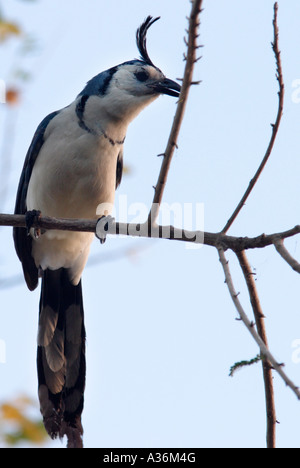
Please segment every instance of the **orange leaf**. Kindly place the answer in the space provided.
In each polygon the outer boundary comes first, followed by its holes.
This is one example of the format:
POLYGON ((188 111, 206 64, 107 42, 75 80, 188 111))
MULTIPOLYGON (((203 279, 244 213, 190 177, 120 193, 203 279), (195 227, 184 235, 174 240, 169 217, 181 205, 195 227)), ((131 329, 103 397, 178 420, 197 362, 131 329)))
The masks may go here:
POLYGON ((20 29, 17 24, 0 20, 0 42, 2 42, 12 35, 20 35, 21 33, 20 29))
POLYGON ((5 98, 6 98, 5 102, 10 105, 14 105, 19 103, 20 93, 18 89, 14 88, 9 88, 6 90, 6 94, 5 98))

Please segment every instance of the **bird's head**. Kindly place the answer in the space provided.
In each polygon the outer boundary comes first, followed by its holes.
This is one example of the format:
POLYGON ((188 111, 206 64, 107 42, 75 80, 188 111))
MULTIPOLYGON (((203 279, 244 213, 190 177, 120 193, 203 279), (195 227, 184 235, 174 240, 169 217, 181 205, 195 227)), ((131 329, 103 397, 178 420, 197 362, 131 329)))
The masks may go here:
POLYGON ((153 64, 148 54, 146 40, 147 32, 151 25, 159 19, 148 16, 141 26, 137 29, 136 36, 137 45, 141 58, 125 62, 101 73, 88 82, 86 86, 79 96, 87 95, 90 96, 96 96, 101 99, 101 109, 107 113, 109 118, 113 118, 117 120, 126 120, 130 121, 146 106, 162 94, 178 97, 181 89, 179 84, 167 78, 160 69, 153 64))

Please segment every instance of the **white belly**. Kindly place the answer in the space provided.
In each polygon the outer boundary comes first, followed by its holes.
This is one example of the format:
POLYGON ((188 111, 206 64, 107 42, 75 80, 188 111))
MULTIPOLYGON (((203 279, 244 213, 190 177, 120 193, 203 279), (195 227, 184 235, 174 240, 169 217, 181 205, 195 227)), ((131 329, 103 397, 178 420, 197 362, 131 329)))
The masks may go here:
MULTIPOLYGON (((41 210, 41 215, 66 218, 97 218, 104 214, 110 214, 113 206, 115 192, 117 159, 120 148, 112 145, 103 137, 97 137, 80 129, 76 122, 72 123, 76 131, 75 136, 72 140, 64 137, 71 129, 57 127, 57 118, 55 132, 51 132, 51 122, 49 131, 50 135, 45 134, 46 140, 42 147, 34 166, 27 192, 27 210, 41 210)), ((78 283, 87 259, 91 243, 94 237, 94 233, 84 233, 52 230, 41 235, 38 239, 34 239, 32 252, 37 266, 46 269, 70 268, 74 284, 78 283)))

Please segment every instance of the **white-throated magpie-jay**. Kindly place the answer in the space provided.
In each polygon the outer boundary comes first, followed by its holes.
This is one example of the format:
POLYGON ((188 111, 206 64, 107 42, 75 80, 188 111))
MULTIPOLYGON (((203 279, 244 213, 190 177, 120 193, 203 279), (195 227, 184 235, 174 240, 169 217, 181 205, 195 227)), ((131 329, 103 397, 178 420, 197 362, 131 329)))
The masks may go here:
MULTIPOLYGON (((101 73, 90 80, 72 104, 47 116, 38 127, 28 151, 19 184, 15 209, 16 214, 34 213, 38 211, 47 216, 67 218, 98 218, 109 213, 100 207, 113 205, 115 190, 121 182, 122 172, 123 146, 128 125, 141 111, 161 94, 179 96, 180 86, 166 77, 150 60, 146 46, 147 29, 158 19, 149 16, 137 30, 136 37, 141 59, 125 62, 101 73)), ((40 407, 46 429, 52 438, 67 435, 69 447, 82 447, 82 434, 81 415, 83 408, 85 380, 85 333, 81 281, 81 277, 94 235, 90 233, 50 230, 39 234, 28 225, 28 232, 22 228, 14 228, 14 239, 16 251, 22 263, 25 279, 29 289, 34 290, 38 284, 38 277, 42 278, 39 314, 37 363, 40 407)))

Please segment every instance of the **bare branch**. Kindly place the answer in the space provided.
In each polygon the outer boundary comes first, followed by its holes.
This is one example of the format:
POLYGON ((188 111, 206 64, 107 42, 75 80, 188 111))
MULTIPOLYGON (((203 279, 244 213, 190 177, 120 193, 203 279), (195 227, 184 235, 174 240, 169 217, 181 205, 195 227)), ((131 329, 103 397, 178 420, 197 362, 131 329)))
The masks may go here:
POLYGON ((278 6, 277 1, 274 6, 274 17, 273 21, 274 37, 274 42, 271 44, 275 55, 276 63, 276 78, 279 84, 279 91, 278 96, 279 98, 277 115, 275 124, 272 124, 272 132, 270 141, 267 150, 263 159, 253 178, 251 180, 244 194, 236 208, 224 227, 221 232, 226 233, 229 229, 237 217, 253 189, 259 178, 272 152, 279 128, 283 113, 284 99, 284 86, 282 69, 281 58, 281 53, 279 49, 279 44, 278 40, 279 34, 277 19, 278 6))
POLYGON ((293 258, 284 245, 283 239, 279 239, 274 242, 274 245, 277 251, 286 262, 291 266, 293 270, 299 273, 300 273, 300 264, 297 260, 293 258))
MULTIPOLYGON (((48 230, 61 230, 72 231, 91 232, 95 232, 96 228, 97 220, 81 219, 75 219, 55 218, 44 216, 36 217, 32 224, 32 227, 37 228, 48 230)), ((26 228, 26 220, 25 215, 0 214, 0 226, 4 226, 21 227, 26 228)))
POLYGON ((218 250, 219 254, 219 258, 223 268, 225 276, 225 281, 229 290, 231 297, 241 319, 244 324, 252 336, 259 347, 262 355, 270 362, 272 366, 277 372, 281 377, 289 388, 294 392, 298 399, 300 399, 300 391, 298 387, 292 382, 283 370, 283 364, 278 363, 256 331, 253 322, 250 321, 241 304, 238 298, 232 279, 230 271, 226 257, 223 248, 219 246, 218 250))
MULTIPOLYGON (((283 239, 292 237, 300 233, 300 224, 291 229, 286 231, 267 235, 263 234, 252 238, 247 237, 231 236, 224 234, 199 231, 192 231, 172 226, 160 226, 156 225, 152 226, 147 222, 143 224, 125 223, 113 222, 109 224, 106 235, 123 235, 135 237, 150 238, 158 238, 170 240, 175 240, 216 247, 221 245, 224 250, 230 249, 236 252, 243 250, 261 248, 273 245, 283 239)), ((96 234, 98 226, 98 220, 80 219, 69 219, 46 217, 41 217, 34 220, 32 227, 47 230, 62 230, 71 231, 92 232, 96 234)), ((0 226, 26 227, 25 215, 0 214, 0 226)))
MULTIPOLYGON (((255 319, 256 326, 258 334, 263 341, 266 347, 269 349, 268 344, 263 311, 260 302, 256 286, 251 268, 246 255, 245 251, 239 251, 237 255, 247 285, 251 303, 255 319)), ((272 367, 267 359, 263 359, 262 363, 265 391, 266 410, 267 422, 267 448, 276 448, 276 416, 274 392, 272 371, 272 367)))
POLYGON ((197 47, 197 42, 199 22, 199 16, 202 6, 202 0, 194 0, 192 3, 192 9, 189 19, 188 40, 185 39, 188 47, 187 54, 183 55, 186 62, 181 91, 172 127, 170 133, 166 149, 164 153, 164 157, 156 185, 152 206, 148 216, 148 220, 150 224, 155 225, 163 195, 171 162, 177 143, 179 133, 185 110, 189 92, 191 85, 195 83, 192 81, 194 66, 197 59, 196 55, 197 47))

